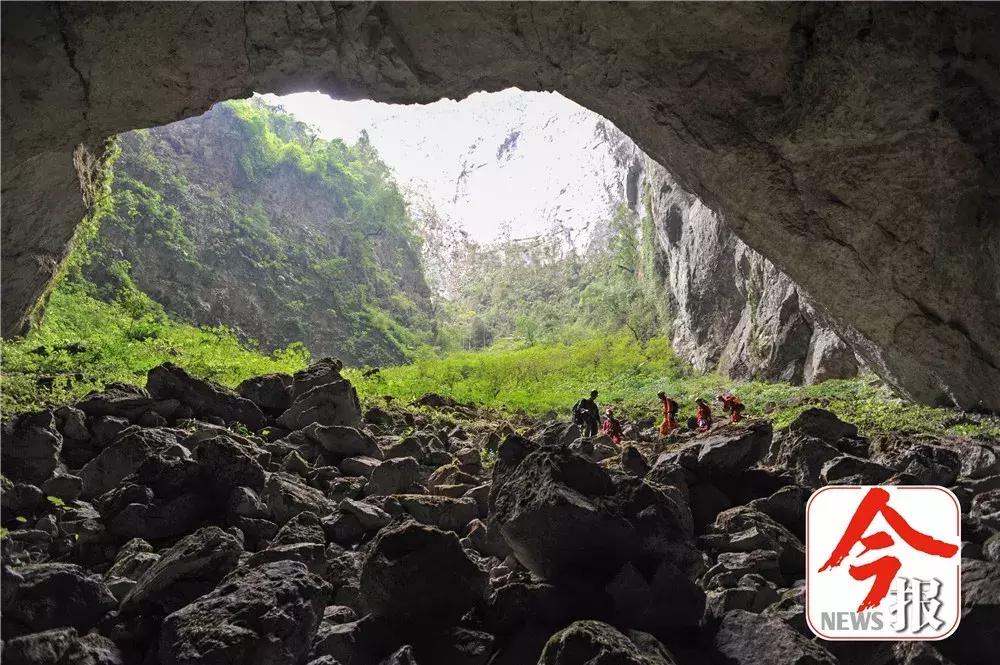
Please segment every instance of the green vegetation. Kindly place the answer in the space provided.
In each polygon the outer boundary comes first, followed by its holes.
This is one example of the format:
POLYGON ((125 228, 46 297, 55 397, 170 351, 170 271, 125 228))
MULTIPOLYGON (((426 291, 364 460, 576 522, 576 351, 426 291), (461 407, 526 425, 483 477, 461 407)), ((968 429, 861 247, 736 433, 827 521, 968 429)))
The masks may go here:
MULTIPOLYGON (((599 334, 612 334, 626 328, 638 342, 648 340, 664 332, 664 313, 657 305, 657 289, 653 270, 654 252, 647 236, 652 232, 623 205, 607 223, 607 240, 581 251, 567 245, 564 233, 558 229, 541 236, 524 239, 506 238, 485 246, 463 239, 445 249, 446 257, 436 257, 437 261, 449 263, 448 298, 439 304, 443 313, 436 340, 438 347, 448 351, 484 348, 501 341, 531 343, 577 342, 599 334)), ((437 227, 439 220, 424 220, 425 226, 437 227)))
POLYGON ((355 145, 319 138, 312 129, 280 109, 254 99, 222 103, 203 116, 163 127, 122 134, 109 201, 98 231, 89 238, 84 276, 98 287, 92 294, 108 302, 131 280, 175 317, 193 323, 229 325, 271 350, 299 340, 318 353, 336 353, 350 363, 397 364, 431 341, 433 325, 421 263, 421 240, 392 175, 364 134, 355 145), (128 275, 115 266, 127 260, 128 275))
POLYGON ((667 339, 660 337, 641 343, 625 332, 568 343, 557 342, 528 345, 500 344, 477 352, 459 352, 398 367, 386 368, 370 377, 352 371, 351 378, 364 398, 388 395, 407 402, 431 391, 465 402, 537 416, 556 414, 567 416, 573 403, 594 388, 599 389, 601 405, 615 405, 621 414, 631 418, 660 415, 655 394, 662 390, 681 403, 682 415, 693 415, 694 400, 732 389, 745 401, 750 415, 766 415, 779 427, 787 426, 802 410, 815 406, 831 410, 867 433, 895 430, 973 435, 1000 436, 1000 422, 996 419, 969 419, 951 410, 912 405, 896 398, 873 377, 825 382, 814 386, 797 387, 782 383, 755 382, 738 385, 718 374, 695 375, 674 356, 667 339))
POLYGON ((165 314, 160 306, 132 285, 123 287, 110 304, 93 296, 93 285, 69 276, 52 293, 42 324, 21 340, 3 343, 2 410, 5 415, 72 401, 111 382, 125 382, 144 386, 146 372, 162 362, 171 361, 200 376, 233 386, 248 377, 271 372, 292 372, 306 365, 310 354, 298 342, 268 355, 257 350, 252 343, 241 343, 232 331, 224 327, 202 328, 178 322, 165 314))

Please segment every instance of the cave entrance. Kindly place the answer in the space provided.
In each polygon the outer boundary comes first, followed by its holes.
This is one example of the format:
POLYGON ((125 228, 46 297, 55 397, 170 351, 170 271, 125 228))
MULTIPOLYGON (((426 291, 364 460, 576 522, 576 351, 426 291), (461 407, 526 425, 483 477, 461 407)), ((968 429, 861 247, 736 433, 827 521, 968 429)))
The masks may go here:
POLYGON ((1000 409, 997 231, 996 157, 997 69, 968 64, 993 61, 998 21, 994 7, 962 4, 933 10, 920 6, 691 5, 682 3, 553 5, 474 3, 335 5, 263 3, 180 6, 4 4, 3 330, 6 335, 22 332, 36 303, 58 271, 77 223, 99 198, 97 156, 105 137, 134 128, 164 124, 255 90, 281 93, 321 88, 341 97, 412 103, 516 86, 528 90, 555 90, 612 120, 729 223, 736 234, 802 286, 882 377, 915 400, 1000 409))

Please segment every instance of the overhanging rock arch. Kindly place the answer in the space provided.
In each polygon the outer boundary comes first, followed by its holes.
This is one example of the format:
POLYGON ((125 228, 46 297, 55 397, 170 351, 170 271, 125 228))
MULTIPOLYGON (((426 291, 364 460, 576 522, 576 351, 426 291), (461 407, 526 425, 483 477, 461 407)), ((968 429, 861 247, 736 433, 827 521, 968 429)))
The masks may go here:
POLYGON ((732 230, 809 292, 876 371, 904 393, 918 400, 1000 411, 1000 10, 990 5, 729 4, 400 3, 349 5, 321 3, 3 4, 3 333, 21 333, 61 261, 77 224, 99 195, 100 147, 107 136, 200 113, 217 101, 252 93, 318 89, 337 97, 411 103, 515 86, 529 90, 555 90, 609 118, 725 218, 732 230))

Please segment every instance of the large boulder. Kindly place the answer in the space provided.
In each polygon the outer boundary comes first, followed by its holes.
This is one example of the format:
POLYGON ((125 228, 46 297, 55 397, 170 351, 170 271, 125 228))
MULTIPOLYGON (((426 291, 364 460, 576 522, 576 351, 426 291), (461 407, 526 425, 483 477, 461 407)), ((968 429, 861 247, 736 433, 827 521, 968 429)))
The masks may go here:
POLYGON ((321 491, 304 484, 292 476, 282 473, 271 473, 260 496, 267 506, 269 512, 279 524, 283 524, 303 511, 309 511, 320 517, 328 515, 336 510, 336 504, 325 496, 321 491))
POLYGON ((0 464, 5 475, 16 480, 36 484, 41 484, 52 476, 58 465, 63 438, 57 429, 55 419, 51 411, 42 411, 37 413, 20 415, 3 426, 2 436, 3 444, 0 448, 0 464))
POLYGON ((789 431, 830 442, 834 442, 843 437, 856 437, 858 433, 857 426, 841 421, 836 415, 829 411, 816 408, 809 408, 802 412, 789 426, 789 431))
POLYGON ((372 470, 366 490, 367 494, 371 496, 382 496, 405 492, 411 488, 420 479, 421 471, 418 463, 413 457, 405 457, 386 460, 372 470))
POLYGON ((302 433, 321 447, 327 457, 331 458, 336 463, 347 457, 362 456, 382 460, 383 453, 372 436, 354 427, 332 425, 326 426, 315 423, 303 428, 302 433))
POLYGON ((615 574, 636 550, 638 539, 632 525, 625 518, 615 498, 615 486, 608 471, 585 457, 562 447, 543 447, 528 453, 518 462, 519 453, 513 447, 524 448, 523 440, 508 438, 501 446, 494 476, 490 501, 492 517, 520 563, 543 579, 552 580, 581 578, 601 584, 615 574))
POLYGON ((147 389, 155 399, 175 399, 191 408, 195 415, 218 417, 227 423, 240 422, 255 431, 265 427, 266 420, 259 407, 251 401, 216 383, 196 378, 171 363, 165 363, 150 370, 147 376, 147 389))
POLYGON ((90 394, 75 406, 93 420, 105 417, 135 422, 146 413, 151 412, 170 419, 176 415, 181 405, 179 401, 171 398, 161 400, 152 398, 147 391, 137 386, 115 382, 106 386, 102 392, 90 394))
POLYGON ((277 415, 287 409, 291 400, 291 387, 293 379, 290 375, 277 373, 248 378, 239 384, 236 388, 236 392, 242 397, 249 400, 258 406, 265 413, 277 415))
POLYGON ((263 489, 265 481, 265 471, 257 460, 253 458, 245 448, 226 436, 219 436, 201 442, 196 449, 195 456, 206 484, 210 485, 218 496, 225 498, 237 487, 246 487, 258 492, 263 489))
POLYGON ((637 631, 629 631, 627 636, 612 626, 598 621, 582 620, 574 623, 553 635, 546 644, 537 665, 674 665, 675 661, 671 653, 653 637, 637 631))
POLYGON ((778 618, 741 610, 731 610, 723 619, 715 638, 715 646, 728 661, 740 665, 837 665, 837 659, 818 643, 806 638, 778 618))
POLYGON ((134 426, 126 429, 107 447, 81 469, 79 473, 83 483, 81 496, 87 499, 98 496, 116 487, 123 479, 136 471, 144 462, 158 453, 177 445, 185 432, 163 428, 149 429, 134 426))
POLYGON ((86 631, 100 621, 105 614, 116 607, 117 603, 100 575, 90 573, 78 565, 65 563, 43 563, 29 565, 17 568, 17 578, 4 578, 4 586, 12 585, 3 591, 3 615, 6 627, 10 621, 12 625, 26 628, 25 632, 41 631, 61 627, 71 627, 86 631))
POLYGON ((359 425, 361 420, 360 403, 355 389, 347 379, 341 379, 319 385, 295 397, 288 409, 277 420, 282 427, 291 430, 301 429, 313 423, 328 426, 344 426, 355 427, 359 425))
POLYGON ((936 439, 901 436, 893 433, 874 438, 871 448, 872 460, 893 468, 900 472, 915 476, 920 484, 950 486, 954 483, 962 468, 962 456, 954 449, 940 444, 936 439))
POLYGON ((162 615, 180 608, 211 590, 226 575, 235 568, 243 549, 242 544, 237 538, 216 526, 209 526, 201 529, 183 538, 161 554, 158 560, 139 577, 136 584, 123 600, 121 606, 124 611, 137 612, 155 609, 162 615))
POLYGON ((483 595, 485 576, 462 548, 455 534, 412 522, 406 522, 400 525, 383 529, 374 540, 362 565, 360 587, 364 605, 369 612, 405 633, 441 629, 455 624, 483 595))
POLYGON ((81 636, 75 628, 59 628, 13 638, 4 641, 2 661, 8 665, 121 665, 126 661, 118 646, 110 639, 94 632, 81 636))
POLYGON ((212 591, 165 618, 160 634, 158 654, 161 665, 193 665, 203 663, 223 665, 297 665, 305 657, 330 598, 331 589, 322 579, 308 572, 302 563, 290 561, 277 561, 252 568, 236 570, 212 591))

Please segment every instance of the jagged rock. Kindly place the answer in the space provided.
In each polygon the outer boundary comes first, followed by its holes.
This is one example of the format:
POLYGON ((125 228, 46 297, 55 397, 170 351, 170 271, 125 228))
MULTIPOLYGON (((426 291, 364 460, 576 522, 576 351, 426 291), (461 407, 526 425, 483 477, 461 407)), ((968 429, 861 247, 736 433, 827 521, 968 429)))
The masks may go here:
POLYGON ((960 455, 953 449, 943 446, 893 435, 884 435, 873 439, 871 450, 872 460, 893 468, 902 473, 911 475, 918 479, 918 484, 949 486, 953 484, 961 470, 962 462, 960 455))
POLYGON ((8 639, 3 646, 3 661, 9 665, 122 665, 126 660, 121 651, 113 641, 97 633, 89 633, 80 637, 74 628, 61 628, 8 639))
POLYGON ((724 656, 741 665, 837 665, 838 660, 816 642, 807 639, 779 619, 741 610, 734 610, 725 615, 715 638, 715 646, 724 656))
MULTIPOLYGON (((134 422, 146 412, 153 411, 166 418, 175 417, 181 404, 176 399, 166 399, 160 400, 152 398, 146 390, 129 384, 115 383, 106 386, 103 392, 91 394, 76 404, 76 408, 85 413, 89 418, 107 422, 104 418, 134 422)), ((98 433, 92 429, 95 439, 98 433)))
POLYGON ((259 493, 263 489, 265 481, 264 469, 242 446, 225 436, 219 436, 200 442, 195 454, 202 477, 211 486, 218 497, 226 497, 238 487, 243 486, 259 493))
POLYGON ((766 454, 772 438, 771 424, 767 421, 752 423, 742 430, 738 430, 732 433, 716 434, 703 439, 699 443, 697 458, 693 470, 705 477, 713 480, 727 478, 747 469, 755 464, 766 454))
POLYGON ((19 567, 16 572, 19 578, 15 580, 4 579, 4 585, 12 583, 13 588, 4 591, 3 614, 5 621, 26 628, 25 632, 33 632, 68 626, 82 630, 87 630, 99 622, 106 613, 116 607, 116 601, 99 575, 91 574, 78 565, 65 563, 42 563, 19 567))
POLYGON ((279 524, 283 524, 301 512, 310 511, 321 517, 328 515, 336 509, 335 504, 324 496, 322 492, 296 481, 290 476, 280 473, 271 473, 260 496, 267 506, 269 512, 279 524))
POLYGON ((822 409, 810 408, 802 412, 789 426, 789 432, 798 433, 829 442, 834 442, 843 437, 856 437, 858 433, 857 427, 852 424, 843 422, 833 413, 822 409))
POLYGON ((61 406, 54 411, 57 428, 64 438, 72 441, 81 442, 89 441, 91 434, 87 427, 86 414, 79 409, 69 406, 61 406))
POLYGON ((689 473, 680 465, 672 461, 669 458, 661 459, 662 456, 657 458, 653 466, 647 474, 646 479, 651 482, 667 486, 671 486, 677 488, 686 499, 689 494, 689 488, 687 480, 689 473))
POLYGON ((638 477, 644 477, 649 472, 650 468, 648 463, 638 449, 633 446, 626 446, 621 454, 621 466, 624 471, 638 477))
POLYGON ((332 462, 337 462, 348 457, 363 456, 379 460, 383 459, 383 453, 374 439, 369 434, 354 427, 334 425, 327 426, 312 424, 300 431, 321 446, 326 455, 330 457, 332 462))
POLYGON ((327 366, 317 369, 317 364, 297 374, 292 389, 293 400, 290 406, 277 420, 280 425, 291 430, 301 429, 313 423, 326 426, 344 426, 355 427, 360 424, 361 416, 360 405, 356 391, 349 381, 339 378, 339 370, 334 372, 327 366))
POLYGON ((76 500, 82 494, 83 483, 82 479, 78 476, 66 473, 57 473, 44 482, 41 488, 44 494, 48 496, 55 496, 67 502, 76 500))
POLYGON ((454 460, 446 464, 438 467, 428 478, 426 483, 428 487, 437 490, 444 487, 461 486, 473 486, 478 485, 479 481, 477 477, 461 470, 460 465, 454 460))
POLYGON ((79 473, 83 483, 81 496, 88 499, 101 495, 117 486, 125 477, 133 473, 149 458, 171 446, 179 445, 179 431, 162 428, 158 429, 145 429, 137 427, 130 427, 122 432, 114 441, 81 469, 79 473))
POLYGON ((954 662, 973 665, 986 665, 993 662, 1000 645, 1000 564, 963 558, 961 575, 962 593, 962 616, 957 630, 950 638, 934 643, 940 652, 954 662))
POLYGON ((266 423, 265 417, 257 405, 232 391, 218 384, 193 377, 182 369, 170 363, 165 363, 150 370, 147 376, 147 389, 155 399, 175 399, 191 408, 197 416, 221 418, 224 423, 239 422, 255 431, 263 428, 266 423))
POLYGON ((267 516, 267 507, 260 498, 257 492, 250 488, 246 487, 235 487, 230 494, 227 500, 226 512, 229 519, 232 520, 239 516, 251 518, 262 518, 267 516))
POLYGON ((114 535, 127 538, 139 538, 154 540, 177 536, 190 531, 199 523, 212 506, 208 499, 200 494, 188 492, 162 502, 138 503, 129 503, 119 511, 106 516, 107 530, 114 535))
POLYGON ((265 562, 284 560, 301 561, 312 573, 321 574, 326 572, 325 546, 326 538, 323 525, 317 516, 310 512, 302 512, 295 516, 281 528, 266 548, 255 553, 247 561, 247 566, 258 566, 265 562))
POLYGON ((700 581, 703 588, 707 590, 730 588, 736 587, 740 579, 749 574, 759 575, 763 578, 781 587, 784 581, 779 568, 778 556, 776 552, 764 550, 755 550, 750 552, 724 552, 719 555, 716 565, 712 566, 703 576, 700 581))
POLYGON ((384 461, 372 470, 366 490, 366 494, 373 496, 394 494, 407 491, 420 477, 420 468, 418 463, 412 456, 403 458, 389 459, 384 461))
POLYGON ((820 478, 824 484, 843 484, 876 485, 886 480, 894 474, 896 470, 877 463, 851 455, 842 455, 825 462, 821 469, 820 478))
POLYGON ((324 357, 315 361, 305 368, 296 372, 293 376, 291 391, 291 398, 294 400, 317 387, 341 380, 341 373, 344 364, 338 359, 328 357, 324 357))
POLYGON ((973 517, 978 518, 980 522, 995 530, 1000 530, 1000 489, 995 489, 977 495, 973 498, 970 513, 973 517))
POLYGON ((404 512, 423 524, 434 526, 446 531, 463 532, 465 528, 478 514, 476 503, 471 499, 455 499, 441 496, 425 495, 402 494, 391 497, 397 502, 404 512))
POLYGON ((779 593, 777 600, 761 612, 766 616, 772 616, 782 620, 802 635, 812 640, 814 635, 809 628, 805 616, 805 593, 804 580, 800 580, 797 584, 779 593))
POLYGON ((755 550, 770 550, 778 553, 778 559, 782 572, 788 576, 803 572, 805 561, 804 547, 795 535, 766 515, 747 506, 738 506, 720 513, 710 530, 712 535, 703 537, 703 542, 710 542, 713 549, 724 552, 751 552, 755 550))
POLYGON ((375 405, 368 408, 365 412, 363 417, 365 422, 383 427, 391 427, 393 424, 393 417, 391 413, 376 405, 375 405))
POLYGON ((147 612, 154 607, 160 614, 167 614, 184 606, 212 589, 226 575, 235 568, 243 549, 241 541, 214 525, 201 529, 183 538, 173 546, 162 553, 158 561, 148 568, 137 580, 135 586, 122 601, 122 610, 133 613, 147 612))
POLYGON ((383 529, 374 540, 362 565, 360 587, 365 607, 373 614, 405 633, 411 634, 451 626, 482 597, 486 577, 466 554, 454 534, 408 521, 400 526, 383 529))
POLYGON ((307 479, 313 469, 306 460, 296 451, 293 451, 285 457, 280 466, 281 471, 296 475, 307 479))
POLYGON ((384 457, 387 459, 407 457, 412 457, 418 459, 422 459, 426 452, 424 447, 416 436, 407 436, 390 445, 386 446, 384 450, 384 457))
POLYGON ((546 643, 538 665, 576 665, 584 663, 604 663, 620 665, 674 665, 675 661, 669 651, 653 637, 630 630, 628 637, 610 625, 597 621, 586 620, 575 622, 552 636, 546 643))
POLYGON ((367 532, 377 531, 389 524, 391 520, 391 516, 379 507, 366 502, 349 499, 343 499, 337 508, 343 513, 351 514, 357 518, 362 528, 367 532))
POLYGON ((985 559, 994 563, 1000 563, 1000 533, 995 533, 983 543, 982 548, 983 555, 985 559))
POLYGON ((486 665, 493 650, 494 636, 486 632, 460 627, 456 627, 443 633, 436 634, 429 639, 418 641, 414 649, 417 657, 417 662, 438 663, 447 663, 455 665, 486 665))
POLYGON ((961 476, 972 479, 981 479, 1000 474, 1000 444, 976 442, 963 442, 960 449, 962 462, 961 469, 961 476))
POLYGON ((115 557, 114 562, 105 574, 105 578, 116 577, 136 580, 160 559, 160 555, 155 553, 149 543, 139 538, 133 538, 124 544, 119 550, 115 557))
POLYGON ((519 562, 532 572, 547 580, 577 577, 603 582, 615 574, 636 549, 638 539, 632 526, 622 515, 614 500, 615 487, 607 471, 584 457, 564 448, 540 448, 523 456, 519 463, 511 464, 504 459, 513 452, 511 446, 522 447, 519 441, 509 437, 500 448, 500 457, 495 468, 490 502, 492 515, 519 562))
POLYGON ((320 625, 312 644, 310 652, 311 663, 323 659, 329 659, 338 665, 367 665, 377 663, 397 663, 401 665, 418 662, 413 660, 411 647, 407 646, 402 647, 384 660, 380 659, 399 641, 380 623, 368 615, 359 620, 347 622, 335 622, 323 621, 320 625), (409 654, 410 660, 405 660, 405 654, 409 654), (393 658, 404 658, 403 660, 393 660, 393 658))
POLYGON ((329 540, 343 547, 350 547, 360 542, 364 537, 366 531, 361 520, 356 514, 340 512, 323 518, 322 522, 325 534, 329 540))
POLYGON ((305 658, 330 596, 331 589, 322 579, 308 572, 302 563, 289 561, 278 561, 247 569, 238 569, 213 590, 190 604, 166 617, 160 634, 158 656, 162 665, 181 665, 210 662, 217 663, 244 663, 250 665, 294 665, 305 658))
POLYGON ((747 506, 766 514, 779 524, 788 529, 801 539, 804 539, 805 523, 805 507, 811 493, 808 489, 799 486, 791 485, 780 489, 768 497, 751 501, 747 506))
POLYGON ((2 435, 4 444, 0 450, 0 464, 3 468, 4 474, 16 480, 37 484, 41 484, 51 476, 56 469, 63 443, 63 437, 57 429, 55 419, 51 411, 42 411, 37 413, 21 415, 4 425, 2 435))
POLYGON ((241 396, 257 405, 263 412, 276 415, 287 409, 291 400, 291 387, 293 379, 290 375, 278 373, 248 378, 239 384, 236 388, 236 392, 241 396))
POLYGON ((341 461, 339 467, 341 472, 348 476, 369 479, 374 471, 382 462, 375 458, 359 456, 361 457, 350 457, 341 461))
POLYGON ((769 464, 787 470, 798 485, 813 489, 821 486, 821 475, 823 467, 826 463, 843 455, 836 447, 817 438, 789 431, 775 439, 767 460, 769 464))
POLYGON ((98 448, 102 448, 117 439, 120 434, 130 426, 130 422, 126 419, 113 416, 104 416, 91 419, 91 430, 93 435, 90 443, 98 448))
POLYGON ((714 521, 718 514, 732 506, 732 502, 727 495, 712 483, 704 482, 698 482, 688 487, 689 502, 695 533, 702 533, 706 526, 714 521))
POLYGON ((686 574, 668 560, 654 567, 652 574, 646 576, 630 563, 626 563, 605 589, 611 598, 616 622, 660 635, 674 631, 684 631, 694 629, 701 621, 705 608, 705 592, 688 578, 686 574))

